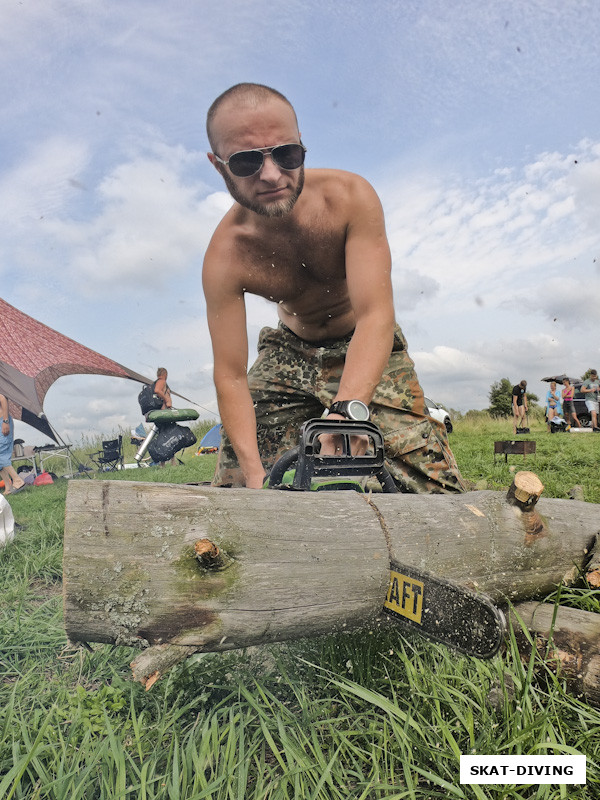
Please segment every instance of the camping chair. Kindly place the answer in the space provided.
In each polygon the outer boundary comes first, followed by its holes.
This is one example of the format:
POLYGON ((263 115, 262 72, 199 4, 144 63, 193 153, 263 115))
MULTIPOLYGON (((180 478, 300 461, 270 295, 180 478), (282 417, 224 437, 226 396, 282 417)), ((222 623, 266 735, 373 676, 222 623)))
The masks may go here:
POLYGON ((117 439, 102 441, 102 450, 89 454, 90 459, 97 465, 99 471, 115 471, 123 468, 124 459, 122 441, 122 437, 120 434, 117 439))

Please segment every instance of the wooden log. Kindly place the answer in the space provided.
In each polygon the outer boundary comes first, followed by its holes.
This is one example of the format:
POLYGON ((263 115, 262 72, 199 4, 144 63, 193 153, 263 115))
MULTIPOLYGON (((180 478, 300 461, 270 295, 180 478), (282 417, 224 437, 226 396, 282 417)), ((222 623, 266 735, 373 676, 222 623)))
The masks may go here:
POLYGON ((532 534, 530 516, 507 502, 502 492, 480 491, 456 495, 372 495, 373 500, 392 536, 391 559, 426 570, 470 588, 484 592, 500 605, 509 600, 513 603, 538 597, 553 590, 557 585, 574 583, 583 568, 598 550, 600 535, 600 506, 571 500, 541 498, 535 508, 545 526, 538 535, 532 534))
POLYGON ((510 617, 519 649, 525 659, 529 659, 531 648, 529 638, 523 630, 523 625, 529 631, 538 652, 548 667, 565 679, 570 690, 576 694, 584 697, 592 705, 600 707, 600 614, 573 608, 546 603, 526 602, 515 605, 510 617))
MULTIPOLYGON (((496 602, 524 600, 546 593, 587 564, 600 529, 599 506, 571 500, 540 500, 536 507, 545 525, 539 535, 531 532, 524 514, 497 492, 486 491, 455 495, 363 495, 353 492, 300 493, 113 481, 73 482, 69 484, 65 522, 64 577, 65 628, 71 641, 92 641, 139 646, 169 645, 192 651, 218 651, 331 632, 372 623, 379 615, 388 587, 390 560, 420 568, 490 595, 496 602), (211 565, 206 542, 196 548, 201 539, 218 548, 219 558, 211 565)), ((146 657, 140 671, 141 681, 154 675, 152 659, 146 657)), ((173 650, 163 648, 157 663, 172 662, 173 650)))
POLYGON ((385 539, 376 516, 362 497, 353 492, 303 495, 291 492, 236 490, 166 484, 92 481, 71 483, 68 491, 65 530, 64 561, 65 623, 69 639, 133 645, 162 644, 194 645, 206 650, 224 650, 274 640, 321 634, 349 625, 356 619, 373 618, 381 609, 389 578, 389 561, 385 539), (196 557, 195 544, 209 538, 229 560, 225 568, 205 566, 196 557))

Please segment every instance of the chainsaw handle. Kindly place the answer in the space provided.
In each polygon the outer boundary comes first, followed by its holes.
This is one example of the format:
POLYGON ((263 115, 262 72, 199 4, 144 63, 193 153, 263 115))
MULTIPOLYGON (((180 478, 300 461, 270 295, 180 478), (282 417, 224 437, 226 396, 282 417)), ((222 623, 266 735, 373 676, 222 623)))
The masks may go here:
POLYGON ((285 453, 276 461, 271 470, 268 477, 269 483, 269 488, 282 485, 285 472, 289 470, 293 464, 297 461, 299 453, 299 446, 296 446, 285 453))
MULTIPOLYGON (((291 468, 296 462, 304 460, 312 461, 314 455, 311 448, 306 446, 311 432, 313 442, 319 433, 325 430, 336 433, 342 428, 348 433, 359 435, 361 432, 359 423, 352 423, 350 428, 333 421, 315 420, 304 424, 301 431, 301 443, 283 454, 274 464, 269 475, 269 488, 281 487, 285 472, 291 468)), ((360 459, 332 458, 332 466, 325 466, 322 461, 319 468, 319 475, 329 474, 336 477, 349 476, 372 475, 378 479, 384 493, 398 493, 399 491, 392 477, 387 469, 383 464, 383 438, 379 443, 381 459, 377 464, 364 464, 364 471, 359 467, 360 459)), ((376 433, 381 438, 380 431, 369 422, 368 427, 363 424, 363 431, 372 436, 376 433)), ((286 488, 306 489, 309 487, 295 480, 294 485, 286 488)))

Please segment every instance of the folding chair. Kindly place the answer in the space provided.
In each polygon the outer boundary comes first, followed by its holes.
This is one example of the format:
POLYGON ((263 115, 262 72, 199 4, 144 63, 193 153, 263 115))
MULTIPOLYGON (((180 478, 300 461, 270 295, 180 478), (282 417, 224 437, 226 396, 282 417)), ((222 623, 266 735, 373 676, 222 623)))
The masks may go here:
POLYGON ((123 468, 124 459, 122 441, 122 437, 120 434, 117 439, 102 441, 102 450, 89 454, 89 458, 97 465, 99 471, 115 471, 123 468))

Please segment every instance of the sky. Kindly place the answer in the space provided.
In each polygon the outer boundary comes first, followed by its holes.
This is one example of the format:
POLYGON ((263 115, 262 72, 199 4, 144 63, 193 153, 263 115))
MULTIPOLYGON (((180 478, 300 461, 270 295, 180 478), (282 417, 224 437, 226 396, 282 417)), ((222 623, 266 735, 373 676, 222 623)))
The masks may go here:
MULTIPOLYGON (((306 166, 338 168, 362 174, 382 199, 392 253, 395 308, 426 396, 460 412, 488 407, 490 385, 504 377, 515 383, 524 378, 539 397, 547 390, 540 378, 564 372, 578 378, 590 367, 600 368, 600 48, 600 4, 593 0, 442 0, 195 0, 6 0, 0 6, 0 292, 6 301, 52 328, 148 377, 167 366, 171 388, 198 403, 201 418, 218 420, 200 268, 214 228, 232 203, 221 179, 206 157, 205 115, 210 104, 224 89, 243 80, 267 84, 284 93, 295 107, 307 153, 306 166)), ((141 421, 136 383, 98 376, 66 376, 54 383, 45 400, 45 413, 62 438, 74 444, 136 426, 141 421)), ((252 296, 247 299, 251 362, 260 328, 277 322, 275 306, 252 296)), ((17 433, 29 445, 49 442, 35 430, 17 422, 17 433)))

